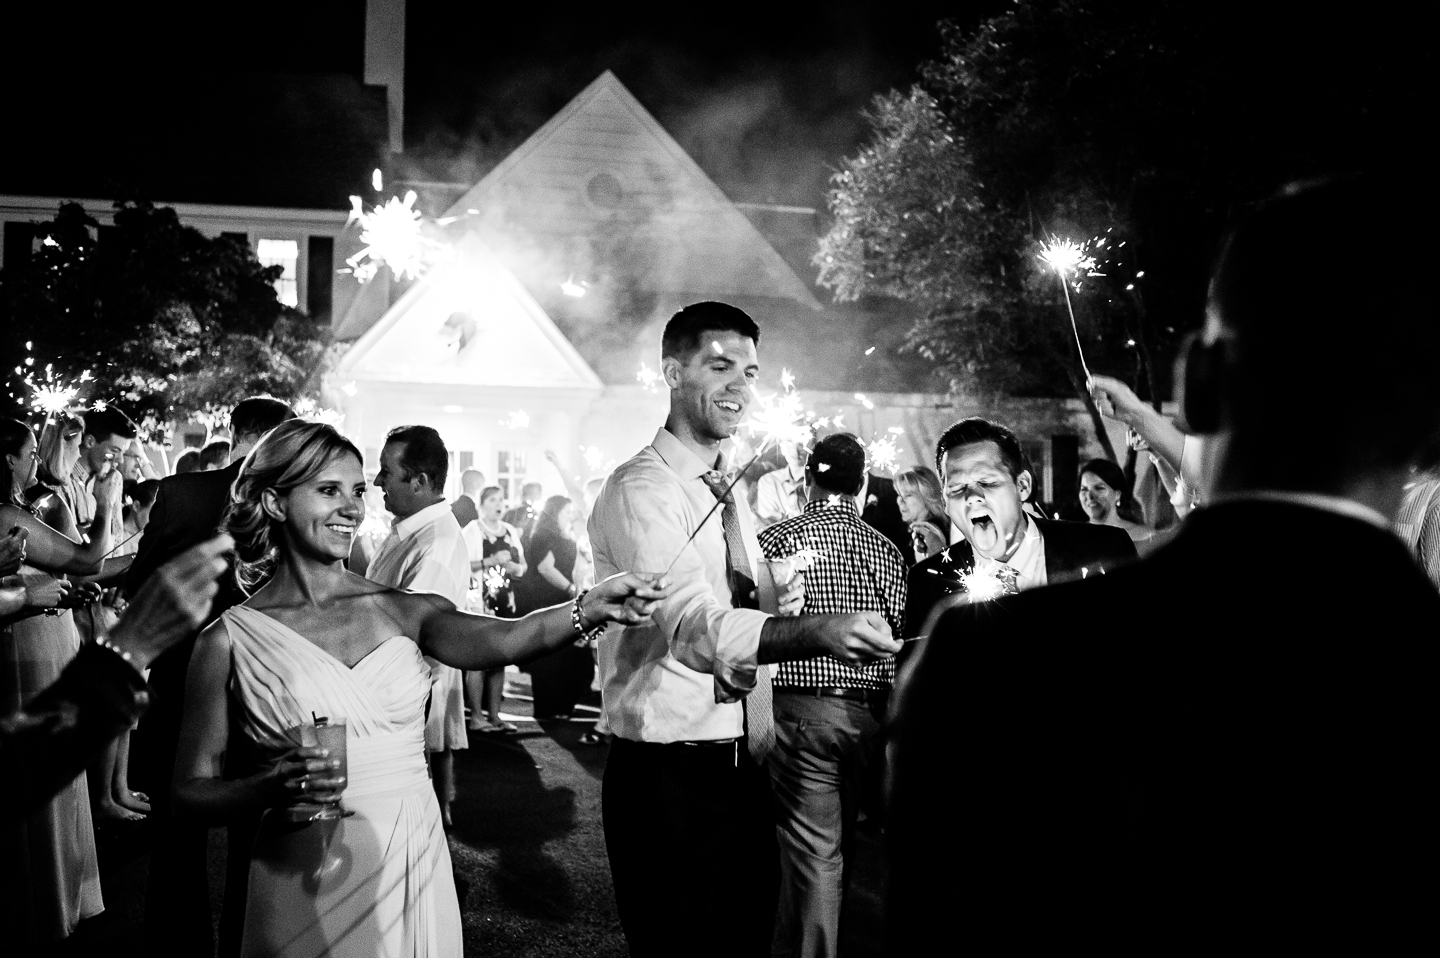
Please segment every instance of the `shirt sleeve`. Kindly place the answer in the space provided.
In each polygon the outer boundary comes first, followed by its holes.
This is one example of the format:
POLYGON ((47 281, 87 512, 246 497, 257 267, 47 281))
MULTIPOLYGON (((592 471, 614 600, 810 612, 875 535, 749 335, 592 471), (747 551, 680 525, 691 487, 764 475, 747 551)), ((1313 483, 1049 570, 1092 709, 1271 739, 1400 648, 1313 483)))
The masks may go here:
MULTIPOLYGON (((706 564, 699 551, 703 536, 686 545, 692 529, 687 525, 683 487, 665 477, 632 473, 608 482, 592 516, 589 526, 599 578, 619 571, 668 572, 674 591, 656 609, 651 620, 666 640, 670 654, 685 667, 713 676, 716 703, 736 702, 755 687, 759 635, 769 615, 753 609, 735 609, 712 588, 706 564)), ((709 520, 719 529, 719 514, 709 520)))
POLYGON ((781 486, 778 479, 779 470, 762 475, 757 482, 756 491, 756 512, 758 517, 764 521, 772 522, 785 517, 786 510, 781 500, 781 486))

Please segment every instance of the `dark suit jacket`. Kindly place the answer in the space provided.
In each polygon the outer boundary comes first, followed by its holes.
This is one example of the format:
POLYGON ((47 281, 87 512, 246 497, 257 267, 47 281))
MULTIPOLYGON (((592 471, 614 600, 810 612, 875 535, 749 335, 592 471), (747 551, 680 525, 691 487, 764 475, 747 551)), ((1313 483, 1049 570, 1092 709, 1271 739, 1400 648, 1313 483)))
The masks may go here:
POLYGON ((462 494, 452 504, 452 511, 457 521, 462 528, 478 519, 478 510, 471 496, 462 494))
MULTIPOLYGON (((1137 558, 1136 550, 1127 533, 1115 527, 1033 518, 1044 539, 1047 581, 1052 585, 1076 577, 1104 572, 1137 558)), ((964 590, 956 575, 972 570, 974 562, 973 551, 969 543, 962 539, 941 553, 917 563, 909 572, 906 611, 906 636, 921 635, 933 608, 947 597, 964 590)))
POLYGON ((892 479, 870 473, 866 490, 867 500, 862 509, 862 520, 875 529, 897 546, 907 566, 913 564, 913 555, 908 524, 901 518, 898 506, 898 496, 892 479))
MULTIPOLYGON (((238 460, 224 469, 171 476, 162 480, 137 555, 127 574, 126 593, 132 596, 157 568, 186 550, 214 536, 229 500, 230 489, 243 464, 238 460)), ((150 687, 153 703, 142 723, 135 757, 139 779, 153 797, 166 804, 178 741, 186 671, 196 636, 191 636, 157 657, 150 670, 150 687)), ((232 569, 222 575, 208 622, 218 618, 223 611, 245 599, 235 581, 232 569)))
POLYGON ((1429 933, 1430 895, 1417 876, 1436 856, 1432 754, 1435 730, 1433 629, 1440 620, 1440 597, 1394 535, 1356 519, 1291 504, 1232 501, 1192 515, 1173 541, 1142 561, 1100 576, 974 605, 951 604, 898 678, 888 732, 891 780, 887 826, 892 954, 921 954, 923 944, 960 935, 974 953, 1078 952, 1097 945, 1111 954, 1211 953, 1239 946, 1247 952, 1393 952, 1429 933))

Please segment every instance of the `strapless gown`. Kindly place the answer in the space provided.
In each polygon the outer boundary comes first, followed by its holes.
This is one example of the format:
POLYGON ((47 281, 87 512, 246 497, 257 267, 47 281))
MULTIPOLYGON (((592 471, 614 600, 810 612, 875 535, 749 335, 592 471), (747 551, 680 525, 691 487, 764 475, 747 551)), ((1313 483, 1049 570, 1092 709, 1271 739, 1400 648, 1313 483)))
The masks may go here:
POLYGON ((296 728, 316 715, 347 722, 348 783, 341 798, 353 817, 294 826, 270 811, 262 822, 251 862, 242 952, 246 956, 354 956, 396 958, 458 956, 462 953, 461 921, 446 838, 424 751, 425 709, 431 673, 413 640, 399 635, 384 642, 351 668, 266 614, 238 605, 222 616, 232 644, 231 694, 240 707, 240 725, 271 759, 300 744, 296 728))

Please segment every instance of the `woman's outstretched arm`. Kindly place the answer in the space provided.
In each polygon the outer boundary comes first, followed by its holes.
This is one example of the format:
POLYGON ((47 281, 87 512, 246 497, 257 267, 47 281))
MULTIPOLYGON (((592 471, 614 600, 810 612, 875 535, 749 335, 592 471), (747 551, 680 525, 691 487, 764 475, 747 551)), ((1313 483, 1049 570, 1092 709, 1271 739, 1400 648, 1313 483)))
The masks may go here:
MULTIPOLYGON (((486 670, 526 661, 574 642, 578 636, 571 618, 572 602, 533 612, 519 619, 504 619, 458 612, 445 600, 432 596, 416 596, 426 602, 417 636, 423 651, 449 666, 470 670, 486 670)), ((646 621, 656 605, 669 594, 667 583, 652 584, 651 577, 625 572, 603 581, 584 595, 581 610, 582 627, 589 628, 612 621, 630 625, 646 621)))

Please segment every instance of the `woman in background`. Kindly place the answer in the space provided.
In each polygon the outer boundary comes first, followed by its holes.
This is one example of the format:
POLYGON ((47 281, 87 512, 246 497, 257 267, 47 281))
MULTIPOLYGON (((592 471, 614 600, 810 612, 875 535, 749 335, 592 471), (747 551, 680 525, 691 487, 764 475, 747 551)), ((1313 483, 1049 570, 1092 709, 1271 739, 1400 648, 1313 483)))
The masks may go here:
MULTIPOLYGON (((0 824, 0 921, 5 947, 23 953, 71 935, 80 921, 103 911, 87 775, 81 774, 38 811, 0 824)), ((98 571, 111 543, 109 515, 119 507, 120 475, 114 469, 98 477, 94 488, 96 503, 96 536, 89 544, 81 545, 40 520, 24 495, 35 482, 39 458, 35 437, 27 425, 12 419, 0 419, 0 529, 22 528, 26 535, 26 555, 20 574, 37 585, 68 574, 88 575, 98 571)), ((36 614, 10 622, 0 636, 0 715, 19 711, 31 698, 55 682, 81 645, 72 614, 68 609, 54 614, 36 614)))
POLYGON ((918 466, 899 473, 894 480, 898 506, 902 520, 907 523, 911 534, 913 556, 905 556, 908 566, 945 550, 949 546, 950 521, 946 512, 940 481, 934 471, 924 466, 918 466))
MULTIPOLYGON (((556 495, 546 499, 527 547, 528 568, 523 580, 523 609, 539 608, 572 599, 581 590, 574 580, 577 551, 573 529, 575 507, 568 497, 556 495)), ((534 714, 537 719, 569 719, 576 703, 589 687, 592 674, 592 659, 588 648, 571 645, 531 662, 527 670, 531 674, 534 714)))
POLYGON ((1147 552, 1155 533, 1143 520, 1138 508, 1130 496, 1123 472, 1117 464, 1107 459, 1096 459, 1086 462, 1080 469, 1077 481, 1077 491, 1080 503, 1091 523, 1109 525, 1124 529, 1142 554, 1147 552))
MULTIPOLYGON (((504 618, 518 618, 514 582, 525 575, 527 568, 519 530, 501 518, 504 510, 503 492, 499 486, 488 486, 481 491, 477 520, 461 529, 470 550, 472 573, 478 578, 483 600, 482 608, 473 610, 504 618)), ((502 719, 499 711, 503 703, 504 669, 481 671, 481 694, 476 697, 472 686, 472 701, 485 709, 488 721, 482 723, 478 715, 472 716, 469 728, 486 733, 512 733, 517 731, 516 726, 502 719)))

